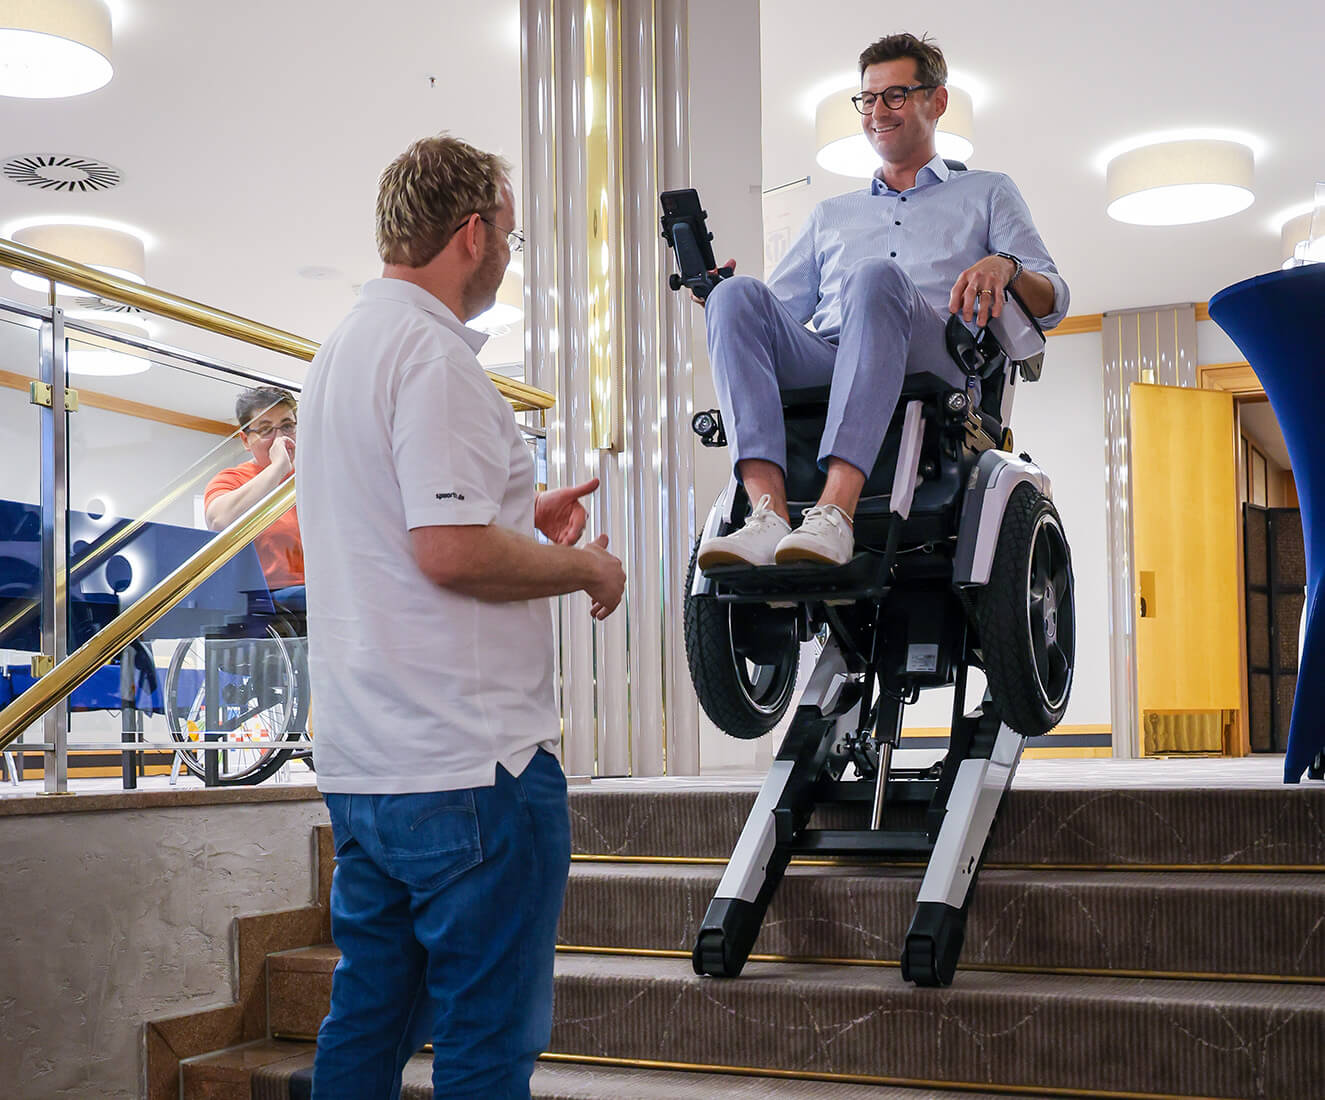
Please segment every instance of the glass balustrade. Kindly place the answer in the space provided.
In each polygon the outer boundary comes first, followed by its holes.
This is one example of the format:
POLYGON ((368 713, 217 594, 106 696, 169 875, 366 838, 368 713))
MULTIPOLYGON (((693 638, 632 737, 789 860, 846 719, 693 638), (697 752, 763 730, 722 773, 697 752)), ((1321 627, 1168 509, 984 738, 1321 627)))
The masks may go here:
MULTIPOLYGON (((121 314, 93 315, 0 299, 0 649, 0 708, 30 690, 51 663, 94 639, 203 547, 239 512, 207 502, 209 488, 230 488, 280 438, 297 442, 297 410, 281 406, 247 435, 237 429, 236 402, 251 387, 276 386, 298 399, 299 384, 271 368, 273 361, 303 376, 303 361, 134 311, 127 332, 121 314), (34 402, 33 385, 64 365, 70 411, 34 402), (51 625, 59 615, 65 629, 62 645, 51 625), (239 364, 217 355, 216 349, 232 350, 239 364)), ((313 706, 307 675, 301 545, 292 508, 202 583, 134 637, 40 721, 35 721, 5 755, 5 775, 45 776, 48 791, 65 788, 65 762, 72 777, 122 776, 126 788, 148 773, 216 784, 240 784, 310 773, 313 706)), ((541 483, 546 481, 546 443, 536 411, 523 417, 541 483)))

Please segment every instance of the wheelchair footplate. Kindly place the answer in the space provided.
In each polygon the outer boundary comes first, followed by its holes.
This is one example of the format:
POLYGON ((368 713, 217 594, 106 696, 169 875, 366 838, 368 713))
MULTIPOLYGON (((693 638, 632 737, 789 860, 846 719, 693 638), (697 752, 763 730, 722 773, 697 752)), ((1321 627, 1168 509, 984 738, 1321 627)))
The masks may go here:
POLYGON ((762 566, 730 565, 712 566, 702 571, 716 585, 715 598, 727 602, 767 602, 771 599, 804 602, 854 601, 883 595, 890 587, 891 563, 887 554, 862 550, 848 562, 839 566, 805 563, 762 566))

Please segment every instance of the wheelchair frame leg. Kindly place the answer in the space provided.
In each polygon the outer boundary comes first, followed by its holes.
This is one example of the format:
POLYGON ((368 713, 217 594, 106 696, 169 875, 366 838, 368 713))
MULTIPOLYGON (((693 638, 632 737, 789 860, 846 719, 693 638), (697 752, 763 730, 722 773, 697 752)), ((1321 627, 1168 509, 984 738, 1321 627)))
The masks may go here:
POLYGON ((840 729, 853 722, 860 703, 845 696, 847 665, 834 641, 822 653, 790 727, 758 795, 700 929, 692 955, 694 973, 733 978, 740 973, 751 952, 769 904, 790 859, 792 838, 808 819, 814 808, 813 789, 840 729))
POLYGON ((1018 766, 1026 739, 1003 723, 994 712, 978 713, 963 721, 975 724, 970 753, 958 765, 934 847, 920 889, 915 913, 907 934, 901 964, 903 978, 924 986, 946 986, 952 982, 964 940, 967 909, 993 823, 1018 766))

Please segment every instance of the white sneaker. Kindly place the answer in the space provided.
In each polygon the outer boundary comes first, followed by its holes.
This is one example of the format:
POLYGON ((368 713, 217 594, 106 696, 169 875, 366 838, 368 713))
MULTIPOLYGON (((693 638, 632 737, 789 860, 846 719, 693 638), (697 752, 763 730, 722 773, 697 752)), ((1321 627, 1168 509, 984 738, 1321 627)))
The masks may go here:
POLYGON ((779 542, 775 550, 774 559, 777 564, 810 563, 841 565, 851 560, 854 552, 854 534, 851 520, 835 505, 809 508, 804 514, 802 525, 779 542))
POLYGON ((774 564, 774 551, 791 529, 789 524, 770 508, 771 497, 767 493, 758 500, 743 527, 730 534, 704 540, 698 549, 697 564, 702 569, 724 565, 740 565, 761 566, 774 564))

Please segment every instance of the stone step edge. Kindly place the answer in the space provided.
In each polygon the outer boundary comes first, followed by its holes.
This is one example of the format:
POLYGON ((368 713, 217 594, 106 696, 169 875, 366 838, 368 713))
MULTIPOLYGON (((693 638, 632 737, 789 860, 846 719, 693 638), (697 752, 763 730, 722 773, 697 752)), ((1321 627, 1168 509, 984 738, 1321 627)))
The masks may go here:
MULTIPOLYGON (((1325 986, 1325 976, 1292 976, 1236 973, 1126 969, 1122 968, 1058 967, 995 963, 958 963, 958 971, 1089 977, 1129 978, 1157 980, 1325 986)), ((768 954, 755 952, 748 956, 750 962, 831 965, 900 969, 900 960, 842 957, 768 954)), ((691 959, 691 952, 677 949, 629 948, 557 943, 556 950, 559 954, 608 955, 647 958, 691 959)))
MULTIPOLYGON (((1196 872, 1312 874, 1325 875, 1325 863, 1289 864, 1214 863, 1201 864, 1195 863, 1168 864, 1160 863, 1037 863, 989 861, 981 864, 982 869, 994 870, 1176 873, 1196 872)), ((607 853, 572 853, 571 864, 581 863, 701 866, 727 866, 731 857, 695 856, 619 855, 607 853)), ((847 866, 922 869, 927 866, 924 862, 844 857, 823 857, 817 858, 791 857, 790 866, 813 867, 847 866)))

